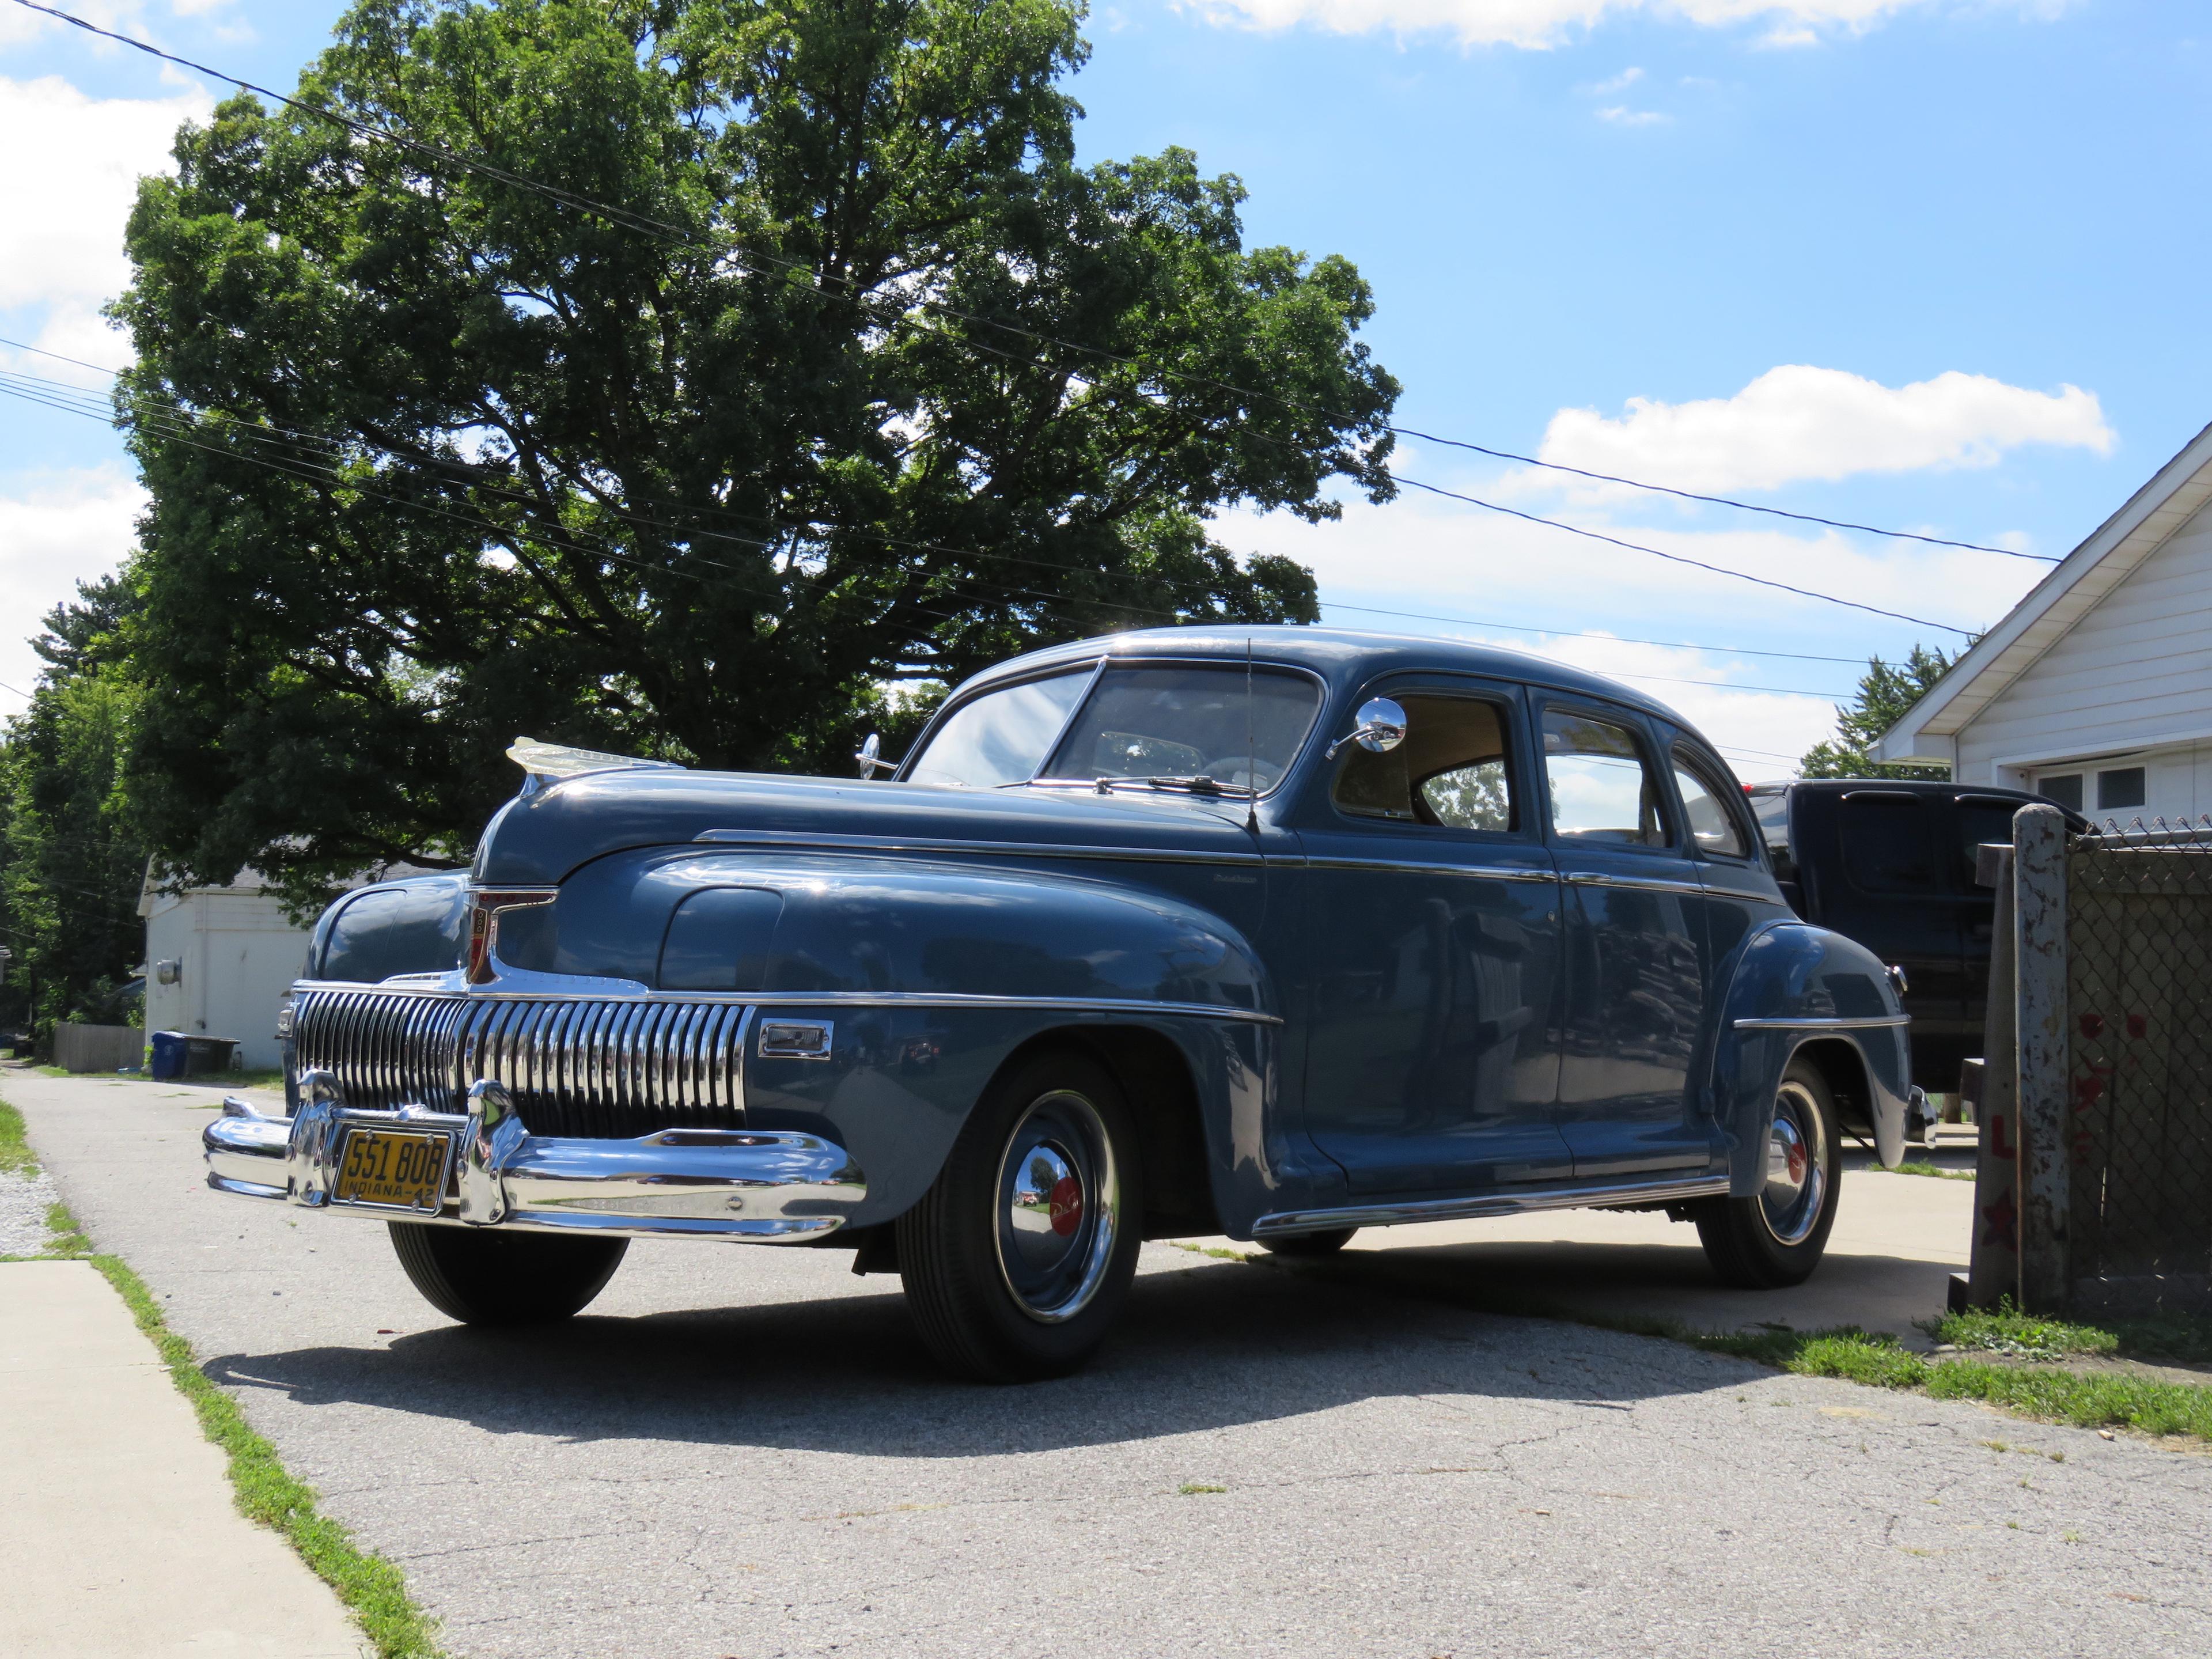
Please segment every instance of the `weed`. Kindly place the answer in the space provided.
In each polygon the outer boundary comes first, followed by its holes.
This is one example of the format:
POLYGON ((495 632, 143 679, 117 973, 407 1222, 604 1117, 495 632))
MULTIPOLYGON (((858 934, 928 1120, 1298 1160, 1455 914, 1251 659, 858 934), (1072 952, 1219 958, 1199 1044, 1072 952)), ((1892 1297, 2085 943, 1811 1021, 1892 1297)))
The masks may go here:
POLYGON ((1171 1241, 1177 1249, 1217 1259, 1243 1261, 1251 1260, 1246 1254, 1231 1249, 1199 1245, 1182 1241, 1171 1241))
POLYGON ((2116 1334, 2099 1328, 2037 1317, 2018 1312, 2007 1297, 1996 1311, 1972 1310, 1944 1315, 1922 1327, 1939 1343, 2045 1360, 2075 1354, 2111 1354, 2120 1346, 2116 1334))
POLYGON ((51 1236, 45 1254, 50 1256, 74 1257, 90 1255, 93 1245, 65 1205, 58 1201, 48 1206, 45 1218, 51 1236))
POLYGON ((1178 1486, 1177 1491, 1178 1495, 1223 1494, 1227 1492, 1228 1488, 1223 1486, 1187 1482, 1178 1486))
POLYGON ((1905 1161, 1891 1167, 1890 1172, 1945 1179, 1969 1181, 1975 1179, 1974 1171, 1948 1170, 1923 1160, 1905 1161))

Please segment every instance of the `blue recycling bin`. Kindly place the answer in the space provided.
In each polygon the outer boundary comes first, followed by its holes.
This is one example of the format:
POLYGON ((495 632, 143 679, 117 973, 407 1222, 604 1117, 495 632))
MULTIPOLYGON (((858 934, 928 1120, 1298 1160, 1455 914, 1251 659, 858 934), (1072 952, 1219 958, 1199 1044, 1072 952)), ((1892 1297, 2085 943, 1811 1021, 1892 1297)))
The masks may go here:
POLYGON ((185 1033, 170 1030, 161 1030, 150 1033, 151 1074, 155 1079, 174 1079, 185 1074, 189 1052, 189 1038, 185 1033))

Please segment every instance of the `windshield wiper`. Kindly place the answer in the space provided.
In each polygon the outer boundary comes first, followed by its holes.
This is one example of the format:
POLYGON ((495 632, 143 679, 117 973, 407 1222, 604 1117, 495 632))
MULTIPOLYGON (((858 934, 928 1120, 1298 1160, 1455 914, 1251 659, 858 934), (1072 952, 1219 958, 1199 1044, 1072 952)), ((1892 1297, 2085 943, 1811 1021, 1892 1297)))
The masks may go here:
POLYGON ((1156 790, 1179 789, 1201 794, 1245 797, 1255 797, 1257 792, 1249 786, 1224 783, 1204 774, 1193 775, 1100 776, 1095 784, 1099 793, 1110 793, 1115 785, 1141 785, 1156 790))

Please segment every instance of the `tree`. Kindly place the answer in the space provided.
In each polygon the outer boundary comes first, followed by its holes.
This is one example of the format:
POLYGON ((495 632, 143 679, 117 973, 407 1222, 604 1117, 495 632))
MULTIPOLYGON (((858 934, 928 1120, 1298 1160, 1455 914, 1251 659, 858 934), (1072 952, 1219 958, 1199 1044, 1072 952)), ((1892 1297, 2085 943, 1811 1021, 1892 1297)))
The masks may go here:
POLYGON ((135 714, 136 690, 114 664, 117 627, 136 602, 127 587, 112 579, 80 586, 80 601, 51 613, 35 647, 47 665, 27 708, 11 720, 0 747, 0 939, 13 953, 0 1002, 0 1024, 30 1024, 44 1040, 56 1021, 79 1016, 97 1023, 134 1023, 137 1011, 119 993, 143 951, 143 927, 137 913, 147 860, 120 793, 120 773, 135 714))
POLYGON ((1800 761, 1800 772, 1807 778, 1877 777, 1898 779, 1942 780, 1948 770, 1941 765, 1916 765, 1879 763, 1873 758, 1874 745, 1950 667, 1954 659, 1939 648, 1915 645, 1903 664, 1892 665, 1875 655, 1861 680, 1855 705, 1838 708, 1837 737, 1815 744, 1800 761))
POLYGON ((1066 79, 1086 57, 1077 0, 361 0, 300 82, 301 100, 416 142, 398 145, 240 94, 177 140, 178 177, 145 181, 127 232, 136 280, 116 307, 140 355, 118 398, 148 487, 131 658, 147 693, 130 776, 149 837, 179 872, 213 881, 250 862, 301 900, 365 864, 457 862, 514 778, 499 754, 516 732, 726 768, 844 769, 860 731, 884 725, 895 755, 943 684, 1016 651, 1087 633, 1170 621, 1316 619, 1311 574, 1287 559, 1234 557, 1208 524, 1233 504, 1333 518, 1332 479, 1386 500, 1393 381, 1353 337, 1373 308, 1370 288, 1346 260, 1243 246, 1238 180, 1202 177, 1189 153, 1079 167, 1066 79))

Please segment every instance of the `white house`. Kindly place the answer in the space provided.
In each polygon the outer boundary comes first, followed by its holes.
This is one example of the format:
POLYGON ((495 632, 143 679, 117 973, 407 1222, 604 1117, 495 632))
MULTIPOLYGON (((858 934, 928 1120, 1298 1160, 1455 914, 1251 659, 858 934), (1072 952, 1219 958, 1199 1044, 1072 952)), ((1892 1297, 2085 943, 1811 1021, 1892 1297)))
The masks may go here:
POLYGON ((2179 820, 2212 813, 2212 428, 2209 426, 2052 571, 1958 662, 1880 741, 1881 760, 1943 762, 1955 782, 2029 788, 2097 818, 2179 820))
POLYGON ((275 1026, 284 997, 305 963, 309 930, 288 920, 277 898, 252 870, 243 871, 231 885, 166 890, 149 868, 137 910, 146 923, 145 1028, 238 1039, 240 1063, 249 1068, 275 1067, 282 1062, 275 1026))

